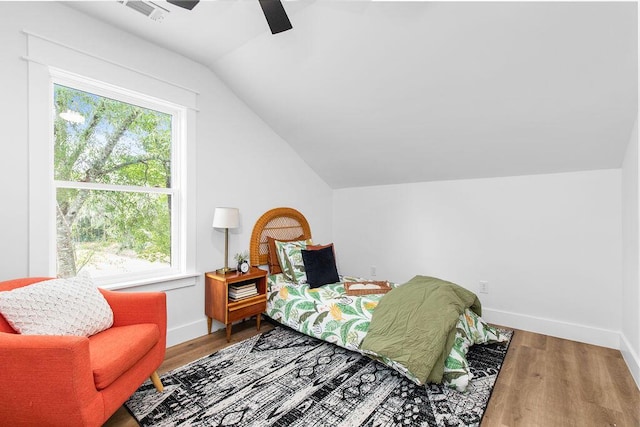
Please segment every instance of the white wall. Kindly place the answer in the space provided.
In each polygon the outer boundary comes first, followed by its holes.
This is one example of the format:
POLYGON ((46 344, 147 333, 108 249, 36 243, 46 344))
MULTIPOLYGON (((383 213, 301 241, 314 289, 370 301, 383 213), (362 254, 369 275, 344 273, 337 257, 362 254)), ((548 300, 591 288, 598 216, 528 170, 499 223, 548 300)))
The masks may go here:
POLYGON ((430 275, 455 282, 477 293, 479 281, 489 281, 489 294, 478 294, 484 306, 484 315, 490 322, 610 347, 618 348, 621 323, 621 190, 619 169, 561 174, 437 182, 334 190, 334 239, 342 273, 370 276, 370 266, 377 266, 377 278, 403 282, 417 274, 430 275))
MULTIPOLYGON (((211 228, 213 212, 216 206, 235 206, 241 210, 241 227, 230 234, 230 254, 247 249, 253 223, 266 210, 279 206, 291 206, 303 212, 310 221, 315 236, 320 240, 328 240, 331 235, 331 189, 304 164, 291 148, 230 92, 210 70, 185 58, 111 27, 58 3, 46 2, 0 2, 0 73, 4 82, 2 100, 0 104, 0 124, 3 130, 0 145, 0 180, 3 184, 0 212, 0 280, 28 276, 28 169, 28 103, 27 62, 20 57, 27 55, 25 29, 169 81, 199 91, 197 122, 197 211, 195 217, 197 233, 197 253, 196 268, 199 274, 223 266, 224 234, 211 228), (286 166, 289 171, 291 165, 297 165, 294 173, 282 173, 277 166, 286 166)), ((206 334, 203 282, 201 274, 196 285, 168 291, 168 345, 206 334)))
POLYGON ((622 309, 621 342, 620 349, 638 385, 640 386, 640 254, 639 248, 640 232, 639 225, 640 217, 639 202, 639 184, 640 176, 638 167, 639 163, 638 138, 638 123, 637 119, 631 136, 622 167, 622 234, 623 238, 622 291, 622 309))

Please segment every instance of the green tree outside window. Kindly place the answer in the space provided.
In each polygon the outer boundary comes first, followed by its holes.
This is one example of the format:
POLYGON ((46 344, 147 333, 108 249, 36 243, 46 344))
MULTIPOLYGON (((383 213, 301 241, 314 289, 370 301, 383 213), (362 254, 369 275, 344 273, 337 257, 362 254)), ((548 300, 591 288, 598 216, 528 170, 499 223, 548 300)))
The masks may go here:
POLYGON ((54 124, 54 175, 56 194, 57 270, 60 277, 72 276, 84 269, 96 276, 150 270, 171 265, 171 195, 155 189, 171 189, 172 115, 56 84, 54 88, 55 117, 54 124))

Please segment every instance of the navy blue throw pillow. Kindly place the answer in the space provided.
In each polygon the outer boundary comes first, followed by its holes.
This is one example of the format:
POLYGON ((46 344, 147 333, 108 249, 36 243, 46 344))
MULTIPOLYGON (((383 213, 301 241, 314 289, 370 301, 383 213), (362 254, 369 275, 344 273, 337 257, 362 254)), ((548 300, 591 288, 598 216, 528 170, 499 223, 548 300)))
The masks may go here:
POLYGON ((340 281, 336 266, 333 245, 324 248, 315 250, 302 250, 302 256, 308 283, 311 288, 316 288, 326 284, 332 284, 340 281))

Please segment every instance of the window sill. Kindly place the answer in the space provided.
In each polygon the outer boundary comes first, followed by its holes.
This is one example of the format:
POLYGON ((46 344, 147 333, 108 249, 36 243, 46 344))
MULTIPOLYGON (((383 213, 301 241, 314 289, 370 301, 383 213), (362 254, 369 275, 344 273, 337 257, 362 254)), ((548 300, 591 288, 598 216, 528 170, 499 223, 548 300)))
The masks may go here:
POLYGON ((166 291, 189 287, 196 285, 197 277, 201 275, 200 273, 193 272, 191 273, 184 273, 158 277, 133 280, 107 284, 104 285, 98 284, 101 288, 108 290, 124 290, 122 289, 132 290, 134 287, 136 291, 166 291))

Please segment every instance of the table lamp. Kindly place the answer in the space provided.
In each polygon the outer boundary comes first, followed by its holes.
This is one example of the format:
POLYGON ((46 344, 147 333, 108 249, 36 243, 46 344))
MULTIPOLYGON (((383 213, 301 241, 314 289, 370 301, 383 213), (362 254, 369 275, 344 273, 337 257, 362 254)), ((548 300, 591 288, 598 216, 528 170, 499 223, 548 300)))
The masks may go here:
POLYGON ((239 228, 239 211, 237 208, 223 207, 217 207, 214 213, 213 228, 220 228, 225 229, 225 250, 224 267, 216 270, 216 273, 221 274, 225 274, 229 272, 235 271, 235 268, 228 268, 228 230, 231 228, 239 228))

